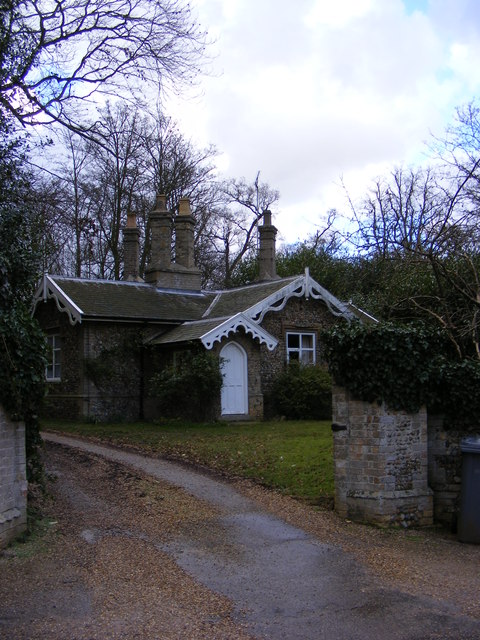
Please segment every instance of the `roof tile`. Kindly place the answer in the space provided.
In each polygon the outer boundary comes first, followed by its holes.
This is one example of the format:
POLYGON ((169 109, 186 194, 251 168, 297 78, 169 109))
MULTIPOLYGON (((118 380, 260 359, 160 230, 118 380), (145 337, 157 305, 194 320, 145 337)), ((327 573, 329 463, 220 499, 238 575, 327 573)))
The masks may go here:
POLYGON ((214 298, 214 294, 179 291, 167 291, 156 288, 148 284, 122 281, 92 280, 49 276, 61 289, 81 310, 84 316, 95 318, 146 319, 172 321, 183 321, 200 319, 214 298))

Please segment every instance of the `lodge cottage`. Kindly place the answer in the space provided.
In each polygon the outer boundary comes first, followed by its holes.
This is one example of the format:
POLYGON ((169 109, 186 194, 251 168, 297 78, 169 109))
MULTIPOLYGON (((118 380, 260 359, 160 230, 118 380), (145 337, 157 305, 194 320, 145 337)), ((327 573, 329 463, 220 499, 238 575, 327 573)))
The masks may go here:
POLYGON ((272 224, 270 211, 265 212, 259 230, 259 280, 255 284, 222 291, 201 290, 201 273, 194 263, 194 221, 187 198, 180 201, 178 215, 174 217, 166 208, 164 196, 158 196, 154 210, 150 214, 151 240, 151 258, 143 281, 139 276, 139 232, 134 215, 129 215, 124 231, 124 275, 122 281, 101 280, 45 275, 35 297, 35 315, 44 331, 50 348, 46 374, 48 391, 45 411, 49 417, 129 420, 159 417, 149 381, 152 375, 175 358, 176 354, 195 345, 219 355, 223 377, 223 385, 218 403, 217 417, 224 419, 260 418, 269 413, 268 398, 273 381, 289 361, 298 360, 304 363, 318 363, 322 359, 319 331, 342 319, 349 321, 359 316, 359 310, 340 301, 311 278, 307 269, 304 274, 281 279, 276 275, 275 258, 276 229, 272 224), (175 261, 170 260, 173 224, 175 228, 175 261))

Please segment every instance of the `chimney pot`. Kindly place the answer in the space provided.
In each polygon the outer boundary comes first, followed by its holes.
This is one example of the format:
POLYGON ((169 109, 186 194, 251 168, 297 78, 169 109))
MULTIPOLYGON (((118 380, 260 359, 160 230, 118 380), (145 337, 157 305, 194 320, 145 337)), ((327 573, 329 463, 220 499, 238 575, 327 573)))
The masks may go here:
POLYGON ((178 215, 183 216, 187 216, 191 215, 190 203, 189 198, 180 198, 179 201, 179 208, 178 215))
POLYGON ((136 213, 132 212, 128 212, 127 215, 127 223, 126 227, 129 228, 135 228, 137 227, 136 220, 136 213))
POLYGON ((194 226, 195 222, 190 210, 189 200, 185 198, 179 199, 178 214, 175 218, 175 245, 176 253, 175 262, 171 262, 171 251, 173 214, 166 209, 166 196, 157 194, 155 210, 151 212, 149 219, 151 230, 151 260, 145 275, 146 282, 160 286, 174 289, 201 290, 201 274, 194 264, 194 226))
POLYGON ((155 207, 154 211, 157 211, 166 212, 166 196, 163 194, 157 194, 156 196, 156 200, 155 207))
POLYGON ((189 198, 180 198, 179 205, 178 215, 175 222, 176 228, 176 263, 190 269, 195 268, 194 257, 194 226, 195 222, 191 214, 189 198))

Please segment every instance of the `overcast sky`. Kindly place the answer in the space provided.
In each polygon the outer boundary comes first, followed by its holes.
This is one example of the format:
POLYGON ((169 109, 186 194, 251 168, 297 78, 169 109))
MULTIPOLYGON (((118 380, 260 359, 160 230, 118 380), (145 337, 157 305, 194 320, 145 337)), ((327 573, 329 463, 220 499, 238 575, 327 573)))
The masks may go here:
POLYGON ((222 153, 218 166, 229 177, 244 177, 253 182, 259 170, 261 179, 280 191, 281 197, 274 220, 284 241, 293 242, 322 227, 322 219, 332 206, 348 212, 340 184, 342 177, 353 197, 364 194, 373 178, 387 173, 394 165, 421 162, 430 133, 442 134, 446 125, 453 120, 454 109, 480 93, 480 1, 471 0, 191 0, 201 22, 215 40, 210 76, 201 80, 200 95, 171 105, 170 113, 178 122, 183 133, 202 145, 213 143, 222 153))

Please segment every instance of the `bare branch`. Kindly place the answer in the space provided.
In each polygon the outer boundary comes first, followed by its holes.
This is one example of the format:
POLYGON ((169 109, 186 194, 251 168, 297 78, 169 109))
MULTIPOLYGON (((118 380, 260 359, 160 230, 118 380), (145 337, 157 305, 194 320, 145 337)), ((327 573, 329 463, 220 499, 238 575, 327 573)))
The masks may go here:
POLYGON ((199 74, 199 64, 204 57, 207 36, 194 21, 189 6, 180 0, 23 0, 12 0, 0 26, 0 105, 22 124, 58 123, 86 137, 95 137, 95 129, 82 127, 76 107, 98 93, 114 93, 119 96, 139 96, 148 90, 157 93, 168 87, 174 90, 194 82, 199 74))

